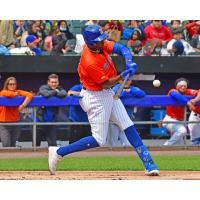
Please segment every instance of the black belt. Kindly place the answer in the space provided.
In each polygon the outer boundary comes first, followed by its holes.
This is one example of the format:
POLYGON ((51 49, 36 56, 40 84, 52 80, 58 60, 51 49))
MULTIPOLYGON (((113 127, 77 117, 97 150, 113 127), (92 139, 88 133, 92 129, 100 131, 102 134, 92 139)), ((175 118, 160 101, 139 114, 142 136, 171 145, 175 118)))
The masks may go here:
POLYGON ((87 90, 85 89, 87 88, 83 87, 84 90, 87 90))

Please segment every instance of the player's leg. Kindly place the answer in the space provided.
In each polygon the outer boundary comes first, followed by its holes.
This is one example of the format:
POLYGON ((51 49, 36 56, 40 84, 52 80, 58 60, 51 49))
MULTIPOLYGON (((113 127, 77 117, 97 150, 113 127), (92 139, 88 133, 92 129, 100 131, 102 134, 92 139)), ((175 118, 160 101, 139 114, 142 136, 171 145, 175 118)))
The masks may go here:
POLYGON ((102 96, 99 96, 99 94, 95 95, 95 93, 92 94, 91 96, 89 92, 85 98, 81 100, 87 101, 89 102, 84 102, 88 107, 87 109, 88 119, 91 126, 92 136, 85 137, 77 141, 66 146, 60 147, 49 147, 49 169, 51 173, 51 174, 55 174, 57 163, 62 157, 71 153, 101 146, 105 144, 106 142, 107 135, 108 129, 109 119, 112 108, 112 99, 108 96, 107 95, 102 93, 102 96))
POLYGON ((119 125, 122 130, 124 130, 126 136, 131 145, 135 148, 139 156, 142 161, 144 166, 147 171, 147 175, 158 175, 159 173, 158 169, 154 162, 153 161, 151 156, 146 147, 143 143, 140 136, 139 135, 127 113, 121 101, 122 100, 115 100, 114 104, 113 102, 113 107, 111 115, 111 120, 115 123, 119 125))
MULTIPOLYGON (((199 145, 200 143, 200 123, 189 123, 188 126, 190 133, 190 139, 192 143, 192 144, 199 145)), ((196 116, 194 112, 191 112, 189 119, 189 121, 191 121, 200 122, 200 118, 197 116, 196 116)))
POLYGON ((172 132, 171 132, 172 134, 169 140, 167 140, 164 144, 165 146, 178 145, 182 145, 184 144, 184 140, 183 139, 187 132, 187 130, 185 126, 180 124, 170 124, 172 127, 172 132))

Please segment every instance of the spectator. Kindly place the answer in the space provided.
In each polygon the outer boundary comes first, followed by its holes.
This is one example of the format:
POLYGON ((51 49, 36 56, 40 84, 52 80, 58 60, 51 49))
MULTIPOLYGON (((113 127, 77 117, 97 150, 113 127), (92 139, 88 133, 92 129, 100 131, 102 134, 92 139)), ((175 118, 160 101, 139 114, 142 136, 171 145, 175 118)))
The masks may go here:
POLYGON ((118 20, 111 20, 109 23, 109 28, 112 30, 119 30, 121 33, 123 30, 123 24, 118 20))
POLYGON ((172 34, 173 32, 173 31, 181 28, 181 21, 179 20, 171 20, 170 25, 171 25, 170 27, 172 34))
MULTIPOLYGON (((187 130, 184 124, 180 124, 179 122, 183 121, 184 119, 184 106, 166 106, 166 115, 162 122, 161 120, 159 125, 160 127, 165 126, 170 133, 171 138, 164 143, 165 146, 178 145, 183 145, 184 143, 183 139, 187 132, 187 130), (171 123, 165 124, 164 122, 166 121, 170 121, 177 122, 177 123, 171 123)), ((188 89, 188 80, 184 78, 180 78, 175 81, 175 89, 170 89, 168 93, 169 96, 178 102, 186 104, 190 109, 194 109, 194 107, 192 103, 184 96, 187 95, 196 95, 198 91, 199 90, 188 89)))
MULTIPOLYGON (((67 96, 67 92, 60 86, 59 85, 59 79, 58 75, 54 74, 52 74, 48 76, 48 79, 47 84, 41 86, 39 89, 38 95, 40 95, 46 98, 53 97, 55 97, 62 98, 67 96)), ((37 136, 36 143, 37 147, 38 145, 39 147, 42 140, 44 136, 47 141, 48 145, 49 146, 57 146, 56 141, 57 134, 56 131, 56 126, 54 125, 47 125, 45 126, 40 126, 41 129, 37 132, 37 136)), ((37 117, 38 121, 43 122, 55 122, 57 119, 59 112, 59 107, 40 107, 37 112, 37 117)))
POLYGON ((27 26, 24 20, 18 20, 14 21, 13 25, 15 37, 16 37, 16 46, 20 47, 18 46, 20 46, 20 42, 23 34, 27 31, 27 26))
POLYGON ((181 38, 183 37, 182 32, 183 31, 182 28, 177 28, 179 29, 175 29, 172 31, 173 35, 173 39, 169 41, 169 43, 167 45, 167 51, 172 55, 188 55, 194 52, 195 52, 195 51, 191 45, 183 39, 181 38))
POLYGON ((150 42, 154 39, 158 39, 156 40, 158 41, 160 46, 162 47, 166 45, 168 41, 170 41, 172 39, 172 35, 170 31, 166 26, 162 25, 162 21, 160 20, 153 20, 151 24, 146 27, 145 26, 144 32, 145 30, 146 42, 150 42))
POLYGON ((74 39, 75 37, 69 30, 69 28, 67 22, 68 21, 62 20, 58 22, 58 26, 61 33, 65 34, 65 36, 67 40, 74 39))
POLYGON ((186 24, 186 26, 185 27, 188 32, 190 40, 194 35, 198 34, 200 27, 200 21, 196 21, 186 24))
MULTIPOLYGON (((22 104, 17 107, 11 107, 1 106, 0 109, 0 122, 6 123, 11 122, 19 122, 20 118, 20 116, 19 112, 26 107, 29 102, 30 102, 32 98, 32 94, 29 92, 25 92, 27 91, 17 89, 17 81, 15 77, 8 77, 4 83, 4 85, 3 89, 0 93, 0 96, 4 96, 9 98, 13 98, 17 96, 23 96, 26 98, 25 99, 22 103, 22 104)), ((16 125, 10 126, 12 125, 7 125, 5 126, 1 125, 0 128, 0 137, 3 147, 15 147, 16 143, 16 141, 18 141, 20 134, 20 127, 16 125)))
MULTIPOLYGON (((130 146, 130 144, 127 139, 125 135, 124 131, 121 130, 116 124, 110 123, 109 126, 108 139, 107 137, 108 142, 108 146, 110 144, 113 146, 130 146)), ((146 95, 144 91, 137 87, 131 86, 131 80, 128 80, 120 96, 121 99, 123 99, 131 97, 141 98, 145 96, 146 95)), ((134 107, 126 106, 125 108, 130 118, 133 119, 134 115, 134 107)), ((113 91, 115 92, 119 89, 120 85, 121 84, 118 84, 113 87, 113 91)), ((119 82, 122 83, 122 81, 119 82)))
POLYGON ((50 54, 53 48, 53 43, 52 39, 53 41, 53 36, 57 36, 55 35, 59 32, 57 27, 55 26, 53 26, 51 30, 49 32, 44 41, 44 50, 48 51, 50 54))
POLYGON ((190 100, 190 101, 195 107, 191 112, 190 116, 189 117, 189 122, 199 122, 199 123, 189 123, 188 126, 190 133, 190 139, 192 143, 192 144, 196 145, 200 145, 200 134, 199 129, 200 131, 200 106, 195 106, 195 105, 199 100, 200 102, 200 89, 196 97, 195 98, 190 100))
POLYGON ((193 47, 196 52, 200 53, 200 29, 198 29, 197 33, 194 35, 193 36, 190 42, 191 46, 193 47))
POLYGON ((101 26, 104 33, 105 31, 107 34, 110 28, 109 21, 107 20, 100 20, 99 22, 99 26, 101 26))
POLYGON ((9 48, 13 46, 15 47, 14 33, 13 26, 13 21, 11 20, 4 20, 0 21, 0 44, 5 46, 5 47, 9 48))
POLYGON ((70 49, 70 48, 67 44, 66 45, 67 39, 65 34, 60 32, 59 28, 57 28, 52 36, 52 43, 53 47, 51 53, 53 55, 62 55, 67 53, 70 49))
POLYGON ((127 48, 128 46, 132 53, 132 55, 136 55, 141 51, 142 47, 142 46, 144 43, 144 36, 142 32, 139 28, 135 28, 130 39, 127 44, 127 48))
POLYGON ((42 53, 41 49, 37 47, 40 41, 40 39, 38 39, 33 35, 28 35, 26 39, 27 46, 28 46, 33 53, 33 55, 42 55, 42 53))

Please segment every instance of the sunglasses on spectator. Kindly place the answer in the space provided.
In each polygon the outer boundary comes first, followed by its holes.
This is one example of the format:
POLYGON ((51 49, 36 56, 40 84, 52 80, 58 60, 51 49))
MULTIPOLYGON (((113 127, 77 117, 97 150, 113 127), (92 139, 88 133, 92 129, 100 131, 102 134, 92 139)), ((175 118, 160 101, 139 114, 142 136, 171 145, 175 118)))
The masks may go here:
POLYGON ((13 86, 17 85, 15 84, 17 83, 8 83, 8 85, 13 86))

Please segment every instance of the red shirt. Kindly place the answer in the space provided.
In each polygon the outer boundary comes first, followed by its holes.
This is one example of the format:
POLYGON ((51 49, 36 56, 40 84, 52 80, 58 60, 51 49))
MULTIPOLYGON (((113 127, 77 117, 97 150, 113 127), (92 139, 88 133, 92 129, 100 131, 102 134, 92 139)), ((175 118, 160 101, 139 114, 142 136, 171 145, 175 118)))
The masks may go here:
POLYGON ((188 31, 190 37, 191 39, 193 35, 197 34, 197 31, 195 27, 197 26, 196 22, 191 22, 193 23, 190 23, 185 26, 187 31, 188 31))
MULTIPOLYGON (((171 117, 181 121, 184 120, 184 106, 166 106, 166 114, 171 117)), ((196 96, 199 90, 187 89, 185 93, 184 92, 184 96, 190 95, 195 96, 196 96)), ((168 93, 169 96, 172 91, 178 92, 179 91, 175 89, 171 89, 168 93)))
POLYGON ((149 25, 144 29, 146 37, 146 41, 148 42, 155 38, 169 42, 167 41, 170 41, 172 38, 172 34, 170 30, 166 27, 165 26, 161 26, 161 28, 157 29, 159 28, 154 28, 152 24, 149 25))
POLYGON ((105 40, 104 42, 104 46, 103 53, 99 53, 101 54, 91 52, 87 46, 85 45, 83 49, 82 55, 80 59, 80 62, 78 66, 78 74, 79 72, 80 81, 85 88, 89 90, 95 91, 99 91, 103 89, 102 84, 103 83, 109 79, 109 78, 114 77, 118 74, 117 73, 111 58, 111 57, 108 55, 112 53, 114 42, 109 41, 105 40))

